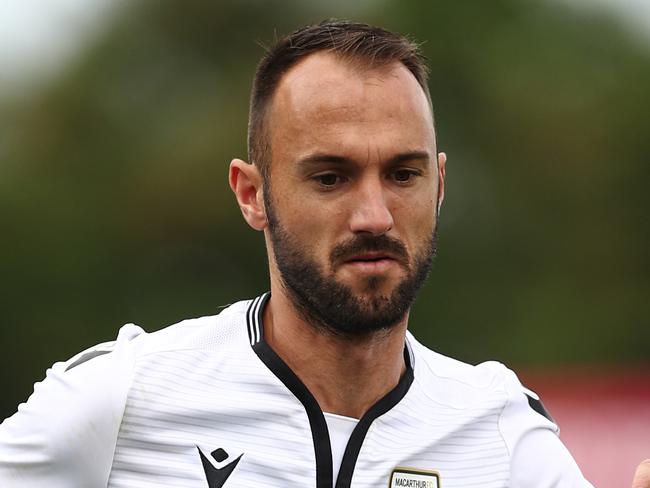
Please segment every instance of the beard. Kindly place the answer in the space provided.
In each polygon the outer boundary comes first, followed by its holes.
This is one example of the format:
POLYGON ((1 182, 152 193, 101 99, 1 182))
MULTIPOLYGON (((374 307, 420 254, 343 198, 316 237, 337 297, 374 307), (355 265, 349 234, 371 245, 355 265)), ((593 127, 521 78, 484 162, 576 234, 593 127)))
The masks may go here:
POLYGON ((371 276, 365 279, 363 292, 369 296, 365 299, 357 294, 348 286, 325 274, 322 266, 310 257, 307 249, 288 231, 280 223, 274 210, 268 185, 263 194, 273 251, 283 287, 294 307, 305 321, 322 332, 350 339, 390 330, 405 318, 419 290, 424 283, 430 271, 437 247, 437 225, 419 252, 411 258, 402 242, 386 235, 374 236, 370 234, 361 233, 335 247, 330 254, 330 263, 340 262, 357 254, 369 251, 386 252, 397 258, 406 272, 406 276, 395 286, 394 290, 386 295, 379 292, 379 288, 385 278, 378 276, 371 276))

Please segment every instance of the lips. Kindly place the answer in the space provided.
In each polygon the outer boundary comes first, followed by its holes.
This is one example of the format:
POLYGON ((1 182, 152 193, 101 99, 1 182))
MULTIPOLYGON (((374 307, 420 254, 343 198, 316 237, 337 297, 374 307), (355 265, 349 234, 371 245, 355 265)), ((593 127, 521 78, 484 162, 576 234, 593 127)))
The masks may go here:
POLYGON ((343 266, 353 270, 355 273, 370 274, 384 274, 397 265, 401 265, 401 262, 390 254, 383 252, 366 252, 364 253, 356 254, 348 258, 343 261, 343 266))
POLYGON ((381 252, 368 252, 355 255, 345 260, 345 262, 375 262, 383 260, 395 260, 394 256, 381 252))

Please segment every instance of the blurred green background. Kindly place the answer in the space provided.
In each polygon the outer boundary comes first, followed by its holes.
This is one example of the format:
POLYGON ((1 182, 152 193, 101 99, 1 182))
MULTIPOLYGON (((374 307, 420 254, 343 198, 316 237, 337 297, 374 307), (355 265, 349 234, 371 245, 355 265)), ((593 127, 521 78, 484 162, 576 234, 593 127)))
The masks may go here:
POLYGON ((650 40, 605 10, 579 8, 559 1, 507 0, 477 1, 397 0, 346 2, 236 0, 202 1, 142 1, 118 3, 62 71, 29 89, 0 91, 0 310, 1 376, 0 419, 11 414, 50 365, 94 344, 113 339, 122 323, 135 322, 152 331, 184 318, 215 313, 218 306, 259 294, 268 288, 263 238, 245 225, 227 185, 227 165, 232 157, 245 157, 248 92, 256 62, 275 35, 327 17, 350 18, 383 25, 420 40, 433 69, 430 83, 437 119, 440 148, 448 153, 447 192, 440 227, 439 254, 432 274, 413 311, 412 330, 423 342, 443 353, 471 362, 494 359, 525 368, 594 364, 650 365, 650 228, 648 224, 650 168, 650 40))

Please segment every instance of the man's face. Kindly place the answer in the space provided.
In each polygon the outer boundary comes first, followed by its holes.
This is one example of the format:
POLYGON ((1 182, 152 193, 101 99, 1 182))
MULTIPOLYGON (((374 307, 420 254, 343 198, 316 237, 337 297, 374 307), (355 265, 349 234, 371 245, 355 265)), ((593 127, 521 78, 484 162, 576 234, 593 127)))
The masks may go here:
POLYGON ((270 131, 272 158, 264 195, 268 223, 267 242, 271 259, 271 277, 281 285, 296 308, 309 322, 320 328, 348 336, 356 336, 392 327, 404 319, 418 289, 426 278, 435 249, 436 212, 440 175, 437 163, 432 117, 425 94, 411 73, 400 63, 373 70, 356 67, 329 53, 316 53, 302 61, 284 76, 275 94, 267 120, 270 131))

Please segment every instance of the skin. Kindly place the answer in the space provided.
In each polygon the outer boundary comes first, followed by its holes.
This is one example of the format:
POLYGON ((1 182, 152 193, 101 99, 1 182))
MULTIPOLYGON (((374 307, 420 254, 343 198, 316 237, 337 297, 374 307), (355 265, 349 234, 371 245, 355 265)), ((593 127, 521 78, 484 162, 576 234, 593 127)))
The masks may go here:
POLYGON ((637 468, 632 485, 632 488, 650 488, 650 459, 647 459, 640 464, 637 468))
MULTIPOLYGON (((285 74, 273 99, 268 117, 272 150, 270 177, 274 210, 282 225, 322 268, 325 275, 348 286, 365 302, 375 295, 388 296, 405 275, 408 264, 390 256, 360 256, 344 261, 331 261, 330 255, 332 248, 360 233, 391 236, 404 244, 410 257, 423 250, 435 228, 438 209, 443 199, 446 155, 437 153, 431 112, 425 94, 411 73, 399 63, 375 69, 361 68, 330 53, 316 53, 304 59, 285 74), (377 286, 367 287, 371 279, 377 286), (379 259, 370 263, 367 258, 379 259)), ((236 158, 230 166, 230 183, 246 221, 253 228, 264 232, 268 252, 272 295, 264 314, 265 337, 268 343, 300 378, 317 400, 323 411, 359 418, 379 399, 396 386, 405 369, 403 353, 408 314, 389 330, 353 338, 338 337, 308 325, 296 310, 283 287, 276 265, 263 200, 263 181, 258 168, 236 158)))

